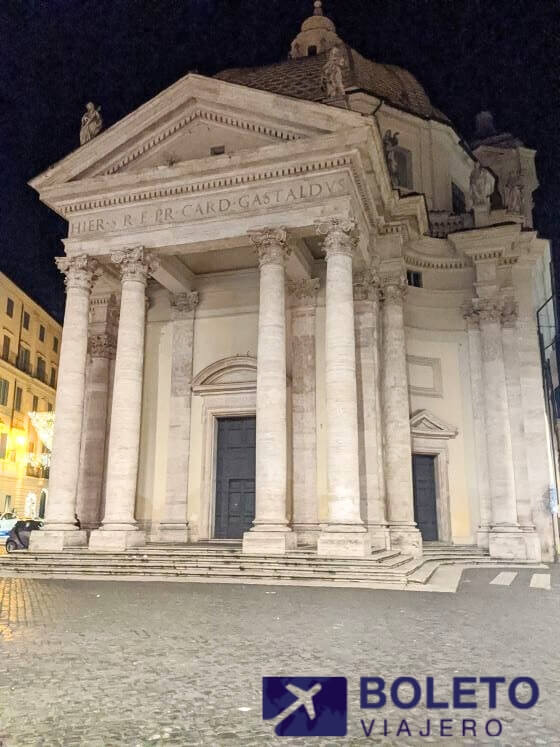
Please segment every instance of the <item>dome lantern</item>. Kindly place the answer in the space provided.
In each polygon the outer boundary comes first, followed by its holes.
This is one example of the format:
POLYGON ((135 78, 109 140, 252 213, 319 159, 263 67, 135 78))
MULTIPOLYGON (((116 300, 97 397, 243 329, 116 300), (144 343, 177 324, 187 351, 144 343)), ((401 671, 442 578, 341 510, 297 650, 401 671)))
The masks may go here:
POLYGON ((334 23, 323 14, 323 9, 321 0, 315 0, 314 5, 313 15, 307 18, 303 23, 300 32, 292 42, 290 54, 290 58, 298 58, 312 56, 325 53, 334 47, 343 44, 342 40, 338 37, 334 23))

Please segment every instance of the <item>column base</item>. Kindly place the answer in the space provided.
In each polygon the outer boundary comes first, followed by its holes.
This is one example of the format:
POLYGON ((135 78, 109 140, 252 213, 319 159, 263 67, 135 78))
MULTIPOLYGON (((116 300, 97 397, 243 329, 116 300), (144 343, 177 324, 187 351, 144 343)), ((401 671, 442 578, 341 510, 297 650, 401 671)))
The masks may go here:
POLYGON ((367 530, 370 537, 372 548, 377 549, 384 549, 389 550, 391 547, 391 543, 389 526, 386 524, 376 524, 372 523, 367 525, 367 530))
POLYGON ((506 560, 528 560, 527 553, 527 544, 525 538, 525 534, 517 525, 504 525, 492 527, 489 536, 489 552, 491 557, 506 560))
POLYGON ((319 535, 317 547, 317 555, 323 557, 369 557, 371 554, 371 540, 369 534, 362 525, 354 529, 347 527, 336 526, 328 527, 319 535))
POLYGON ((316 547, 317 545, 319 535, 321 530, 318 523, 301 523, 297 524, 295 522, 292 526, 292 530, 296 535, 298 546, 307 546, 316 547))
POLYGON ((167 524, 161 523, 153 533, 153 537, 155 541, 160 542, 174 544, 186 544, 189 540, 189 532, 187 524, 167 524))
POLYGON ((287 553, 296 549, 297 545, 297 539, 295 533, 289 529, 277 531, 271 531, 254 529, 244 533, 243 537, 242 554, 265 555, 282 555, 287 553))
POLYGON ((485 550, 489 550, 489 533, 490 531, 489 527, 479 527, 476 537, 476 542, 477 546, 485 550))
POLYGON ((534 526, 531 525, 527 526, 521 526, 526 546, 527 559, 533 561, 538 562, 542 562, 542 553, 540 539, 534 526))
POLYGON ((422 537, 419 531, 415 525, 390 525, 389 529, 390 535, 390 545, 391 549, 398 550, 403 553, 415 557, 422 557, 422 537))
POLYGON ((89 543, 89 548, 91 551, 110 552, 123 552, 129 549, 145 545, 145 538, 144 533, 135 528, 133 529, 119 529, 101 528, 91 532, 89 543))
POLYGON ((29 551, 34 552, 61 552, 67 549, 82 547, 87 547, 87 534, 85 530, 72 529, 64 530, 50 530, 47 525, 46 529, 31 532, 30 536, 29 551))

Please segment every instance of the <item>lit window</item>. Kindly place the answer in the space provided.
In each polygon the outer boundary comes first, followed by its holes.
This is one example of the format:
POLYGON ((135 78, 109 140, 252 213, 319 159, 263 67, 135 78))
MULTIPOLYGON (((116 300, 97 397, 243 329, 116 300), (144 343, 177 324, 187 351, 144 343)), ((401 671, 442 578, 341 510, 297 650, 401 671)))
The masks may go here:
POLYGON ((417 271, 413 271, 407 270, 407 282, 409 286, 418 287, 418 288, 423 287, 422 273, 417 271))

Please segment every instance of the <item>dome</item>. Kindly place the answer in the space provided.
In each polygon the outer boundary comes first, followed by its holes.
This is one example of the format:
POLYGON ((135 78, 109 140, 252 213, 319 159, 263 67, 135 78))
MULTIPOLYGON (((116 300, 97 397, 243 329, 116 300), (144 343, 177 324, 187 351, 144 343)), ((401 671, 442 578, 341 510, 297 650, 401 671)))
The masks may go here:
POLYGON ((260 67, 227 69, 217 74, 217 78, 227 81, 283 95, 315 101, 326 101, 326 95, 322 85, 323 70, 329 51, 335 46, 339 48, 344 58, 343 80, 346 91, 364 91, 398 108, 426 119, 435 119, 449 124, 448 118, 432 105, 424 88, 410 72, 398 66, 378 63, 364 57, 341 40, 332 21, 324 16, 320 0, 315 1, 314 15, 305 20, 299 33, 292 42, 290 58, 282 62, 260 67))

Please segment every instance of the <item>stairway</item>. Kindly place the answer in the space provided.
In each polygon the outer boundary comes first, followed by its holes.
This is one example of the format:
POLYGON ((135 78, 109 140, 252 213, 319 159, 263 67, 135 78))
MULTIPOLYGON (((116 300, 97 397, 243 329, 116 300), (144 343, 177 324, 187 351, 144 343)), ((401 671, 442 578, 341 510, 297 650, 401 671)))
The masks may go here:
POLYGON ((402 589, 427 583, 439 565, 448 563, 505 564, 491 559, 477 547, 467 547, 426 545, 424 557, 415 559, 398 551, 374 550, 369 558, 319 558, 311 548, 303 548, 283 556, 265 555, 243 555, 239 543, 209 543, 178 546, 151 543, 124 553, 92 552, 86 549, 67 550, 61 553, 36 553, 24 551, 0 557, 0 576, 23 576, 37 578, 159 580, 217 583, 269 584, 388 589, 402 589))

